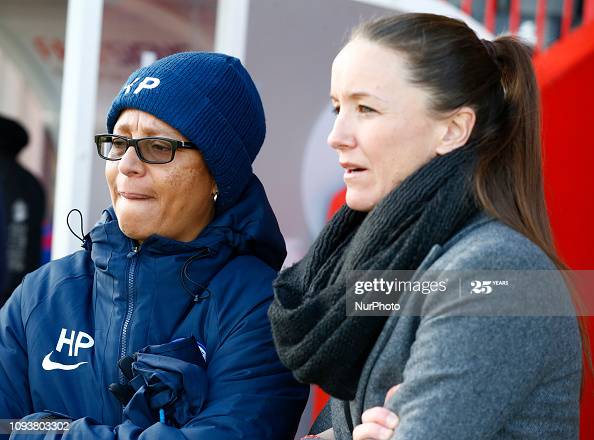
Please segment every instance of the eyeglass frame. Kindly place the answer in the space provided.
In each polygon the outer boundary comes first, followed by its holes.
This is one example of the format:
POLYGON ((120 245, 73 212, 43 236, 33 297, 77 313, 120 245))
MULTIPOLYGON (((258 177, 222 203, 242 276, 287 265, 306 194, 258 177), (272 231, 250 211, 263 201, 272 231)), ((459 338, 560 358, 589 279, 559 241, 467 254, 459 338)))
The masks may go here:
POLYGON ((126 141, 127 145, 125 152, 127 152, 130 147, 133 147, 139 160, 145 163, 152 164, 164 164, 172 162, 175 157, 176 149, 183 148, 194 149, 198 150, 198 147, 192 142, 163 137, 154 136, 139 138, 129 138, 125 136, 106 133, 101 134, 96 134, 94 137, 98 154, 102 159, 110 161, 118 161, 122 159, 123 155, 118 158, 109 158, 101 154, 101 145, 100 138, 104 137, 108 137, 122 139, 126 141), (165 141, 171 143, 172 147, 172 152, 171 159, 166 162, 160 162, 150 161, 142 157, 138 143, 141 141, 148 140, 151 139, 165 141))

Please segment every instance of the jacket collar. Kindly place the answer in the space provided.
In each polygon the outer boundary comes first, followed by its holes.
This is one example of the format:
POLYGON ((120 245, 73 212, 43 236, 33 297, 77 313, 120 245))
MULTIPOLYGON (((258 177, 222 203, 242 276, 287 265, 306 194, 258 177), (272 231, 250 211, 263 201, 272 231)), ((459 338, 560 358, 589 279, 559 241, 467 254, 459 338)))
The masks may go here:
POLYGON ((432 247, 420 264, 415 272, 413 279, 417 279, 419 277, 438 259, 448 250, 451 248, 474 230, 487 223, 496 220, 485 213, 481 211, 470 219, 467 223, 446 242, 442 245, 436 244, 432 247))

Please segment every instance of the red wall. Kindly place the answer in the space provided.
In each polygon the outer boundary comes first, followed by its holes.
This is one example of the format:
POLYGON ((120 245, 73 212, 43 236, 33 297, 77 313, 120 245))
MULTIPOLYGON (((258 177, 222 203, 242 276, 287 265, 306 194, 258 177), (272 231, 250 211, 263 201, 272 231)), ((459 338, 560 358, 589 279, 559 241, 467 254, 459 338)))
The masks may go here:
MULTIPOLYGON (((545 52, 535 58, 534 62, 542 96, 544 168, 548 207, 557 248, 563 260, 573 269, 594 269, 594 22, 577 30, 545 52)), ((594 439, 594 381, 591 372, 586 371, 585 386, 583 392, 581 418, 581 439, 594 439)), ((586 317, 585 322, 590 338, 594 341, 594 320, 586 317)))

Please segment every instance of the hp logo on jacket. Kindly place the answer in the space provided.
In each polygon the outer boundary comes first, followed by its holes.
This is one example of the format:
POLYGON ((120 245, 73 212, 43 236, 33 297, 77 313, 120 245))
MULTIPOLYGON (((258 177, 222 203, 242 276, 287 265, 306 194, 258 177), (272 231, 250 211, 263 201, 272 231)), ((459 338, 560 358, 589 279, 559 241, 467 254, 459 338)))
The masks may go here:
MULTIPOLYGON (((77 357, 80 349, 88 349, 94 346, 94 340, 90 335, 82 331, 71 330, 68 334, 68 329, 62 328, 55 350, 60 353, 68 346, 68 357, 73 358, 77 357)), ((44 358, 42 362, 42 368, 47 371, 56 370, 73 370, 89 362, 60 363, 52 360, 52 354, 55 352, 52 349, 44 358)))

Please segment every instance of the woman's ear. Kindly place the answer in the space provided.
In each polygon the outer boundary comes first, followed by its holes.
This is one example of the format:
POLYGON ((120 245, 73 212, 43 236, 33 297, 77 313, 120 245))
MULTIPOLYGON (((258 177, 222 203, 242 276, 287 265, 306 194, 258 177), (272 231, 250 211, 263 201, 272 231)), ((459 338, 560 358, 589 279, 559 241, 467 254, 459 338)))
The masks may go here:
POLYGON ((444 121, 446 125, 444 133, 436 149, 436 153, 440 155, 444 155, 466 144, 471 134, 476 121, 476 115, 474 110, 471 107, 465 106, 457 110, 451 115, 447 117, 444 121))

